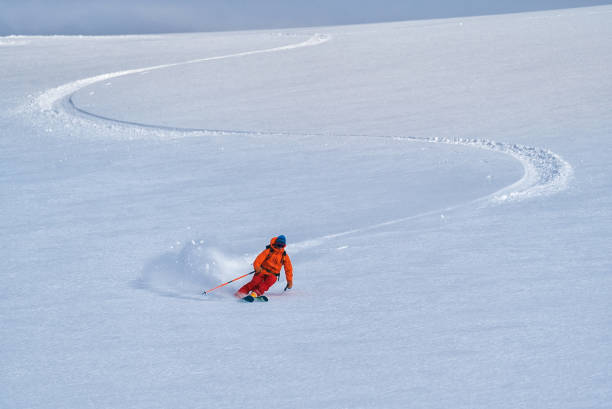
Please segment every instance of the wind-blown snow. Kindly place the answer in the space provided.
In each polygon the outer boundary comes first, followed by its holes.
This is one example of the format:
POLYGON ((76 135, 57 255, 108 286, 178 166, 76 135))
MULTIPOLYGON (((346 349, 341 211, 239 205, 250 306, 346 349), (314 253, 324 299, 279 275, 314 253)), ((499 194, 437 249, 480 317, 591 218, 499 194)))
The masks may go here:
POLYGON ((270 407, 607 408, 612 400, 611 283, 608 243, 612 228, 612 143, 612 76, 610 6, 501 16, 264 32, 105 37, 1 37, 0 163, 2 244, 0 407, 231 408, 252 404, 270 407), (246 305, 231 297, 244 279, 203 296, 202 292, 250 271, 252 260, 274 235, 286 234, 294 267, 294 289, 283 293, 284 279, 270 290, 271 302, 246 305))

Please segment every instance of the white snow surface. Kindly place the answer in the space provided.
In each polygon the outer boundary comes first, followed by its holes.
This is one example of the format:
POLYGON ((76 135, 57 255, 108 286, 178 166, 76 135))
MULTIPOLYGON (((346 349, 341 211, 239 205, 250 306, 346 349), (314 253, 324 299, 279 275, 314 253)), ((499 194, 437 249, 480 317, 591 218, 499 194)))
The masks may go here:
POLYGON ((612 6, 509 15, 293 30, 108 37, 0 37, 0 198, 1 241, 0 408, 232 408, 250 406, 280 408, 611 408, 612 398, 612 264, 610 254, 612 231, 612 6), (253 258, 278 234, 286 234, 294 267, 294 289, 283 293, 284 278, 271 289, 269 303, 244 304, 231 296, 246 278, 203 296, 201 292, 250 271, 253 258))

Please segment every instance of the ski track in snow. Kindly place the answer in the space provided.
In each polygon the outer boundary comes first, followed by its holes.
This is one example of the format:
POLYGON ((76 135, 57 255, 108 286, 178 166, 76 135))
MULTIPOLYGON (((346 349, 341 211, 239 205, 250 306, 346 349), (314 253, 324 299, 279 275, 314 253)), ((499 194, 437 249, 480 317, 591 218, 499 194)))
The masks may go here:
POLYGON ((277 47, 203 58, 181 62, 158 65, 103 74, 78 80, 47 90, 37 97, 28 110, 41 112, 61 121, 75 124, 79 126, 101 127, 100 120, 105 128, 124 133, 127 129, 133 138, 144 137, 153 135, 168 138, 177 138, 189 136, 230 135, 261 136, 314 136, 321 137, 344 136, 380 138, 389 138, 412 142, 462 145, 507 154, 519 161, 524 169, 523 177, 518 181, 494 193, 470 202, 443 209, 438 209, 365 227, 332 234, 290 245, 293 252, 321 245, 326 240, 360 233, 408 221, 442 212, 447 212, 459 207, 471 204, 477 205, 494 204, 517 201, 554 194, 566 189, 573 174, 573 167, 560 156, 549 150, 522 145, 503 143, 485 139, 453 138, 428 138, 409 136, 375 135, 341 135, 288 132, 264 132, 241 130, 223 130, 171 127, 124 121, 98 115, 79 108, 72 99, 72 95, 84 87, 103 81, 124 76, 179 66, 217 60, 284 51, 323 44, 331 39, 330 35, 316 34, 303 42, 277 47))
POLYGON ((103 74, 74 81, 46 91, 36 99, 36 105, 43 111, 53 111, 57 102, 82 88, 98 82, 128 75, 168 68, 184 65, 194 64, 203 62, 268 53, 283 51, 322 44, 329 40, 329 36, 319 34, 315 34, 307 40, 296 44, 291 44, 272 48, 248 51, 218 56, 209 57, 174 63, 164 64, 136 69, 126 70, 103 74))

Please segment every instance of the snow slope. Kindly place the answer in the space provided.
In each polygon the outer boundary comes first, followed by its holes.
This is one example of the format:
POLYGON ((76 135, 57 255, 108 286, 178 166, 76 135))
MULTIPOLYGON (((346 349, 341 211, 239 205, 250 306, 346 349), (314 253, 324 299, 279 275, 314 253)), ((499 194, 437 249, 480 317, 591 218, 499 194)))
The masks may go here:
POLYGON ((612 399, 611 285, 609 251, 611 194, 612 62, 612 6, 499 16, 266 32, 100 37, 0 37, 1 84, 0 121, 2 253, 0 407, 229 408, 245 405, 276 407, 561 408, 608 408, 612 399), (244 305, 230 297, 242 281, 202 297, 199 292, 249 271, 251 261, 273 235, 286 234, 295 270, 295 289, 282 294, 282 283, 273 287, 269 304, 244 305))

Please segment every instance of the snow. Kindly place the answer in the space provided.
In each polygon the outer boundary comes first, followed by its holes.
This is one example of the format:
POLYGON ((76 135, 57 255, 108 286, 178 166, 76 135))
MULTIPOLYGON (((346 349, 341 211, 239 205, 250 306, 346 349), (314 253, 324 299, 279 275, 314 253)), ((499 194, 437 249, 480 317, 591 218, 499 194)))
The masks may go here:
POLYGON ((103 37, 0 37, 0 179, 1 241, 0 408, 31 408, 232 408, 241 406, 337 408, 345 407, 490 408, 609 408, 612 401, 612 283, 609 240, 612 232, 612 145, 611 6, 510 15, 275 31, 103 37), (231 297, 243 280, 202 296, 201 292, 250 271, 252 259, 277 234, 286 234, 294 267, 294 289, 283 293, 284 281, 270 289, 270 303, 243 304, 231 297))

